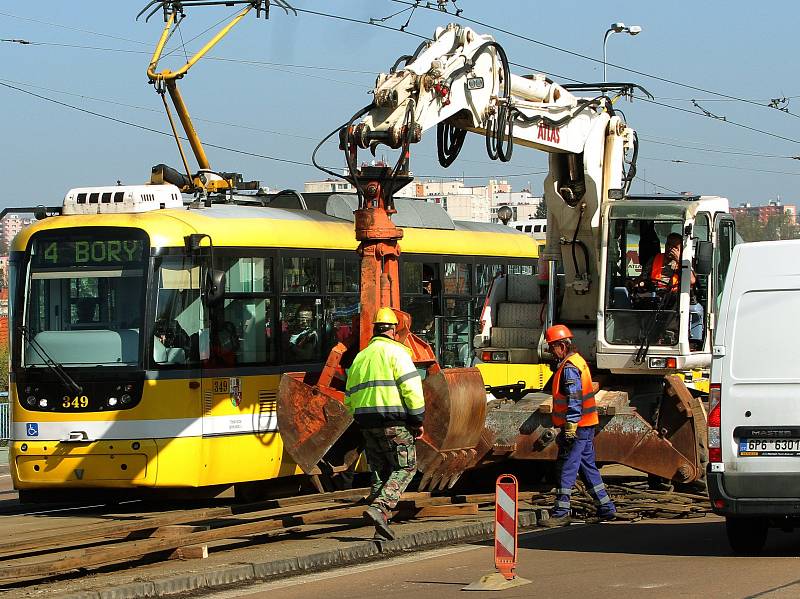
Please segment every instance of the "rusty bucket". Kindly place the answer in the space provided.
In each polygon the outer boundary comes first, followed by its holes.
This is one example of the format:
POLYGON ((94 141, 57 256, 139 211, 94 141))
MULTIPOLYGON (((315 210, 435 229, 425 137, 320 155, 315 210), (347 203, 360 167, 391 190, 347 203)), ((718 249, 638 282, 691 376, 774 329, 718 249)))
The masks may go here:
POLYGON ((344 392, 317 383, 309 379, 308 374, 301 372, 289 372, 281 376, 278 392, 277 422, 285 450, 303 470, 306 474, 318 474, 319 470, 317 466, 353 423, 353 419, 343 404, 344 392))
MULTIPOLYGON (((444 369, 433 368, 423 383, 425 402, 424 435, 416 442, 419 468, 423 475, 421 489, 444 489, 452 486, 464 470, 474 465, 483 453, 478 448, 484 428, 486 409, 485 388, 479 371, 475 368, 444 369)), ((343 404, 343 391, 317 383, 304 372, 292 372, 283 374, 279 385, 277 419, 285 450, 307 474, 320 474, 319 463, 324 462, 336 472, 354 463, 353 452, 358 446, 358 436, 351 427, 353 421, 343 404)))
POLYGON ((484 384, 478 368, 455 368, 441 370, 428 375, 422 384, 425 400, 424 435, 417 441, 418 467, 423 474, 420 489, 443 489, 452 487, 464 471, 475 464, 481 457, 478 447, 483 433, 486 415, 486 394, 484 384))

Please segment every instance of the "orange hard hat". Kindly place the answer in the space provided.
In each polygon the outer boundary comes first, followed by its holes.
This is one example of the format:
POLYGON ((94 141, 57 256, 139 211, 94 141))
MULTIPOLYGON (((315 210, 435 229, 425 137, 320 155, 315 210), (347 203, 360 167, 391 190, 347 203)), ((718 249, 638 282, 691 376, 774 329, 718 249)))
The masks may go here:
POLYGON ((566 339, 574 338, 569 328, 564 325, 558 324, 548 328, 545 333, 545 341, 549 344, 566 339))

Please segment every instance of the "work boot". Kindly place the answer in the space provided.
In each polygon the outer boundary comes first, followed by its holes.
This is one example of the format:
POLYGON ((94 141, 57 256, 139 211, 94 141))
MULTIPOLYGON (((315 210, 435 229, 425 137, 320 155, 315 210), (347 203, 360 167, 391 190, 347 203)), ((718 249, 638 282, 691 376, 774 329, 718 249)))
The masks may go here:
POLYGON ((571 522, 571 518, 570 514, 566 514, 562 516, 552 516, 545 520, 540 520, 538 524, 540 527, 549 528, 554 528, 567 525, 571 522))
POLYGON ((378 508, 374 506, 371 506, 362 513, 365 519, 375 526, 376 534, 387 540, 394 540, 396 537, 394 533, 389 526, 386 515, 378 508))
POLYGON ((598 513, 598 518, 599 522, 608 522, 615 521, 617 518, 616 511, 612 512, 604 513, 602 514, 598 513))

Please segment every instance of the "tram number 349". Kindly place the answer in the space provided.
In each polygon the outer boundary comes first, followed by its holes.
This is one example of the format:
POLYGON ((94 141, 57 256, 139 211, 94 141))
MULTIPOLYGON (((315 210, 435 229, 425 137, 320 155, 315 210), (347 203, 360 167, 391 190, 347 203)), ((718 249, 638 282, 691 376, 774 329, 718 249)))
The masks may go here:
POLYGON ((63 396, 62 401, 62 408, 84 408, 88 407, 89 403, 88 395, 83 395, 81 396, 63 396))

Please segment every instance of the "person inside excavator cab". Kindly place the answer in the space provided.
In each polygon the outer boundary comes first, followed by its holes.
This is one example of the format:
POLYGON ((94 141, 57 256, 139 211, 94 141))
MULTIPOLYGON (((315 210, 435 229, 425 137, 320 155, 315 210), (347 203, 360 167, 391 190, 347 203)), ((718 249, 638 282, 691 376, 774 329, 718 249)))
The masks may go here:
MULTIPOLYGON (((664 309, 674 309, 679 296, 681 263, 681 258, 683 247, 683 238, 679 233, 673 232, 666 237, 664 252, 656 254, 643 265, 641 274, 635 283, 635 289, 640 290, 651 290, 655 292, 660 306, 664 309)), ((703 338, 702 327, 704 313, 702 305, 698 302, 694 292, 694 288, 697 280, 693 268, 690 272, 690 311, 689 338, 692 349, 697 349, 703 338)))

